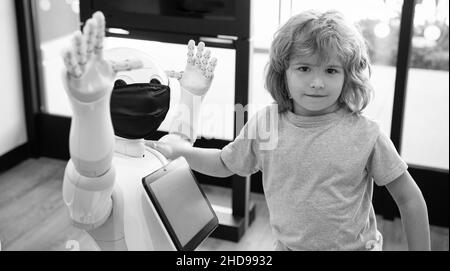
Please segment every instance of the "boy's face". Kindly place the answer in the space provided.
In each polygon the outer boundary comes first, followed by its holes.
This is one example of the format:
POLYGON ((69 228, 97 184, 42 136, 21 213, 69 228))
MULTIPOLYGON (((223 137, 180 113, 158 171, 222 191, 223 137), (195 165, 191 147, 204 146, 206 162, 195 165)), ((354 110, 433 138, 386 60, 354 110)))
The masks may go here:
POLYGON ((333 112, 338 109, 338 99, 342 91, 345 77, 343 66, 337 55, 334 53, 329 55, 328 60, 320 64, 319 57, 315 55, 304 57, 296 57, 290 60, 289 66, 286 72, 286 80, 289 92, 293 100, 293 113, 306 116, 315 116, 333 112))

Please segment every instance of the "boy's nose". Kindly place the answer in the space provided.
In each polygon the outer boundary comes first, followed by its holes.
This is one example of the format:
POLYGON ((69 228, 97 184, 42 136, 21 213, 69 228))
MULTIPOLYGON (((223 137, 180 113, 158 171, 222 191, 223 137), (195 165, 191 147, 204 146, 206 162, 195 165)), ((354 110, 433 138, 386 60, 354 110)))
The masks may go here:
POLYGON ((313 89, 323 89, 324 87, 324 85, 323 80, 318 77, 317 77, 311 82, 310 87, 313 89))

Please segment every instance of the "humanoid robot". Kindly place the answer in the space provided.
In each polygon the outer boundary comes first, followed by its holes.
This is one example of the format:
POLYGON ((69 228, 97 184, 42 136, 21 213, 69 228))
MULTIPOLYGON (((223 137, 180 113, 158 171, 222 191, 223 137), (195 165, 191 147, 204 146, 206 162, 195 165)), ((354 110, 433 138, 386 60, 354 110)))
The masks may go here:
POLYGON ((197 125, 201 103, 211 84, 217 60, 210 57, 210 50, 204 50, 204 43, 198 43, 196 54, 194 55, 195 43, 189 40, 187 65, 183 72, 163 72, 156 64, 144 59, 121 59, 113 50, 103 52, 103 44, 105 29, 105 20, 102 12, 96 12, 86 23, 82 32, 78 31, 74 34, 72 47, 64 52, 64 61, 66 69, 63 73, 63 80, 73 111, 70 134, 70 159, 65 170, 63 186, 63 197, 73 224, 89 233, 102 250, 175 250, 161 226, 154 209, 143 197, 140 179, 167 163, 165 157, 147 146, 145 140, 141 138, 132 139, 115 136, 110 113, 110 99, 114 84, 118 78, 128 84, 149 82, 155 79, 164 86, 169 84, 168 76, 178 79, 180 83, 180 99, 168 134, 159 140, 177 142, 177 144, 193 144, 197 136, 197 125), (144 68, 145 74, 138 71, 144 68))

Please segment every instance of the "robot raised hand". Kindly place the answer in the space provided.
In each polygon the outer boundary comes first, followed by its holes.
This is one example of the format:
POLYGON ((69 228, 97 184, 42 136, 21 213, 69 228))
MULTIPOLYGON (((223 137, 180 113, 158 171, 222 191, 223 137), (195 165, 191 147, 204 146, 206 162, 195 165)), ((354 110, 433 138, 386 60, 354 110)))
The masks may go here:
MULTIPOLYGON (((188 43, 187 61, 185 70, 181 72, 169 71, 165 72, 169 77, 178 78, 181 90, 180 99, 177 110, 176 116, 171 124, 169 134, 159 140, 163 142, 173 142, 179 139, 176 135, 188 140, 192 145, 197 137, 198 123, 200 111, 200 106, 204 96, 210 88, 214 75, 214 71, 218 61, 215 57, 211 57, 211 53, 209 49, 205 50, 205 46, 204 42, 199 42, 195 53, 195 42, 191 39, 188 43)), ((154 146, 151 142, 147 145, 154 146)), ((177 144, 184 142, 176 142, 177 144)))
POLYGON ((188 43, 187 63, 184 72, 177 72, 171 71, 167 72, 168 76, 176 78, 180 81, 180 86, 189 92, 194 95, 201 96, 205 94, 208 90, 211 84, 214 75, 214 71, 217 64, 217 59, 214 57, 211 58, 211 53, 209 49, 205 50, 205 46, 204 42, 199 42, 196 52, 194 56, 195 43, 192 39, 188 43))
POLYGON ((120 71, 127 70, 138 69, 142 67, 142 63, 138 60, 130 61, 129 59, 119 63, 110 62, 103 59, 103 43, 105 35, 105 19, 103 13, 97 11, 91 18, 87 20, 83 29, 83 33, 76 31, 73 37, 71 49, 65 50, 63 57, 66 70, 64 74, 68 89, 75 98, 83 102, 91 102, 100 98, 112 89, 116 73, 120 71))

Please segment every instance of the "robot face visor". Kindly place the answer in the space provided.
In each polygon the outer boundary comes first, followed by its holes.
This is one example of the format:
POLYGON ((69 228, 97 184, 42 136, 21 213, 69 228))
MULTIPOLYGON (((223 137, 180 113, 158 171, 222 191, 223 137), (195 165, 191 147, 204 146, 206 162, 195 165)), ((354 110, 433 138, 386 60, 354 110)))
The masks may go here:
POLYGON ((158 80, 153 80, 149 83, 140 83, 126 84, 125 81, 119 79, 116 81, 112 92, 110 105, 111 111, 111 116, 115 134, 118 136, 129 139, 149 139, 156 131, 165 118, 169 109, 170 101, 170 86, 161 84, 158 80))

